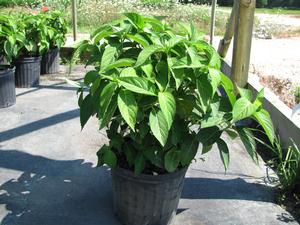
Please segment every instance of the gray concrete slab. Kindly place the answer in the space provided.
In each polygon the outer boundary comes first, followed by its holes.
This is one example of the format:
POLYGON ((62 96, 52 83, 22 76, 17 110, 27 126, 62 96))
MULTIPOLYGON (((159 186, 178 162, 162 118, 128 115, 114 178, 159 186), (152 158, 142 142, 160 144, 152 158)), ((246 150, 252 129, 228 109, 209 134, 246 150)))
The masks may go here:
MULTIPOLYGON (((111 188, 110 171, 107 167, 95 168, 96 160, 95 153, 101 145, 107 141, 105 133, 97 130, 97 121, 93 119, 89 121, 85 129, 81 132, 79 122, 79 111, 77 105, 76 91, 69 86, 45 77, 41 84, 41 88, 17 89, 17 104, 12 107, 0 110, 0 224, 5 225, 120 225, 113 215, 111 201, 111 188)), ((186 177, 184 188, 179 205, 178 213, 172 225, 249 224, 297 224, 285 210, 274 204, 274 189, 264 183, 265 171, 262 161, 258 167, 248 158, 246 152, 239 141, 235 141, 230 144, 231 158, 230 170, 225 174, 216 148, 205 157, 205 162, 199 159, 191 165, 186 177)))

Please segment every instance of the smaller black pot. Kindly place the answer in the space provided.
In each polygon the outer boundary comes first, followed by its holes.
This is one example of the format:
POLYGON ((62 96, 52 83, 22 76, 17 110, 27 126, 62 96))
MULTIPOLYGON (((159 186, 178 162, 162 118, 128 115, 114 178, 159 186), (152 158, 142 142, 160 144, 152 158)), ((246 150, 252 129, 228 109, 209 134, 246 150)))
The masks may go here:
POLYGON ((121 222, 125 225, 170 225, 172 218, 176 213, 178 204, 183 187, 184 179, 187 168, 184 168, 176 172, 168 174, 155 176, 143 174, 136 176, 131 171, 120 168, 112 169, 112 184, 113 202, 114 212, 121 222))
POLYGON ((40 75, 41 67, 41 56, 38 56, 34 57, 21 57, 14 61, 14 63, 16 67, 16 72, 15 81, 16 87, 29 87, 38 86, 39 84, 40 75))
POLYGON ((59 62, 60 52, 59 48, 52 48, 54 49, 50 49, 43 55, 42 59, 41 68, 41 74, 51 74, 58 73, 59 69, 59 62))
POLYGON ((15 76, 15 68, 14 68, 2 66, 0 68, 0 108, 3 108, 11 106, 15 104, 16 102, 15 83, 14 74, 15 76))

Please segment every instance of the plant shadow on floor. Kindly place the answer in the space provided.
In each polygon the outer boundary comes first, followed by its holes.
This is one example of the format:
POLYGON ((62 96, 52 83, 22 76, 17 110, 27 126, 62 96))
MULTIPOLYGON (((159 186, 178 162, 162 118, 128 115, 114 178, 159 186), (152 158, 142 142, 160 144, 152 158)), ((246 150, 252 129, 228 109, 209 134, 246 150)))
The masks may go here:
POLYGON ((94 168, 91 163, 85 163, 83 159, 77 160, 55 160, 29 154, 14 150, 0 150, 0 168, 12 169, 23 172, 18 179, 12 179, 1 185, 0 190, 0 204, 5 204, 7 211, 10 211, 1 222, 1 225, 11 225, 15 224, 22 225, 51 225, 55 224, 76 225, 97 225, 101 224, 120 225, 113 215, 111 202, 111 187, 110 172, 106 167, 98 168, 94 168))
MULTIPOLYGON (((51 225, 55 224, 68 225, 120 225, 113 215, 112 209, 110 172, 106 167, 98 168, 94 168, 91 163, 86 163, 83 159, 73 160, 55 160, 22 152, 17 150, 0 150, 0 168, 23 171, 19 178, 9 180, 0 186, 0 204, 3 204, 9 212, 0 223, 2 225, 51 225)), ((184 189, 182 195, 182 199, 236 199, 269 202, 272 202, 268 188, 263 185, 249 183, 242 179, 225 180, 208 178, 186 178, 184 189)), ((177 215, 189 210, 178 208, 177 215)), ((278 218, 279 221, 284 218, 278 218)))

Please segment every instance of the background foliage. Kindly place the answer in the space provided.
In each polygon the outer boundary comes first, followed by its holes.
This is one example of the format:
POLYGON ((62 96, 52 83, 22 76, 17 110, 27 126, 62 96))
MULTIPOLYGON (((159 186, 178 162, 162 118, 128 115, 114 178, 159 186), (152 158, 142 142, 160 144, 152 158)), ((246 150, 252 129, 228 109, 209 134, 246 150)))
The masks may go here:
MULTIPOLYGON (((51 6, 55 6, 57 8, 65 8, 71 4, 71 0, 0 0, 0 6, 6 6, 23 5, 34 7, 44 4, 51 6)), ((134 2, 144 5, 157 5, 155 6, 169 5, 177 2, 185 4, 191 3, 196 4, 211 4, 211 0, 137 0, 134 2)), ((272 7, 300 7, 300 0, 257 0, 257 8, 272 7)), ((233 6, 233 0, 218 0, 218 5, 223 6, 233 6)), ((110 1, 116 3, 126 2, 127 1, 110 1)), ((85 0, 78 0, 80 5, 85 0)))

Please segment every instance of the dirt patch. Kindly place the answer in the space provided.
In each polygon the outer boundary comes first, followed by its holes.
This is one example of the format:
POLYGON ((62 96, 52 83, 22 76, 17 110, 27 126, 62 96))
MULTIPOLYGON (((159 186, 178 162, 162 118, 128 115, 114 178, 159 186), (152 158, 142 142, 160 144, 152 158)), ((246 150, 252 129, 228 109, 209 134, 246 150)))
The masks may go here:
POLYGON ((288 107, 292 108, 295 106, 296 102, 296 98, 294 94, 293 93, 294 88, 291 80, 289 79, 280 79, 273 76, 263 76, 258 74, 260 82, 263 86, 267 87, 273 91, 288 107))

